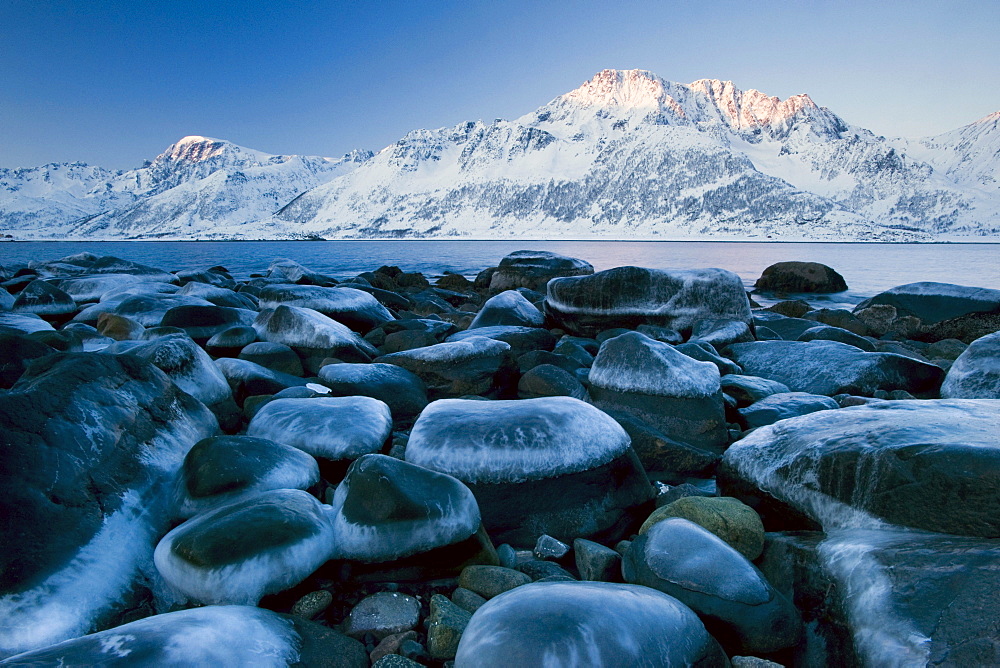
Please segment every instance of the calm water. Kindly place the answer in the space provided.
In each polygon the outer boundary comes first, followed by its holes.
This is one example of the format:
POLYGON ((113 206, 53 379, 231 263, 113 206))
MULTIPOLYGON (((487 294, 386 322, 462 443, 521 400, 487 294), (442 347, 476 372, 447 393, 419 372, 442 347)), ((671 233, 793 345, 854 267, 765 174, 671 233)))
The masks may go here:
POLYGON ((894 286, 917 281, 934 281, 1000 289, 1000 244, 881 244, 580 241, 404 241, 236 242, 17 242, 0 244, 0 265, 55 259, 85 250, 100 255, 113 255, 171 271, 223 265, 238 278, 265 271, 271 260, 289 257, 318 272, 342 278, 388 264, 434 276, 449 270, 471 276, 486 267, 495 266, 504 255, 519 249, 547 250, 587 260, 599 270, 625 265, 665 268, 721 267, 738 273, 749 287, 771 263, 790 260, 813 261, 828 264, 844 276, 851 290, 827 299, 834 304, 850 304, 894 286))

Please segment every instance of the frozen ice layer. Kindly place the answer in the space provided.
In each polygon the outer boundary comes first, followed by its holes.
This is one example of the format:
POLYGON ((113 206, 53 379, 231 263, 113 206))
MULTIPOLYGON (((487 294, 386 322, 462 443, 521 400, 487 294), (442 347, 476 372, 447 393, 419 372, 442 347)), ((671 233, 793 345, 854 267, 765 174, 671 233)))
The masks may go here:
POLYGON ((591 405, 570 397, 546 397, 534 399, 505 401, 484 401, 448 399, 433 402, 423 411, 415 424, 406 448, 406 460, 421 466, 453 475, 463 481, 477 483, 500 483, 542 479, 599 467, 624 454, 630 447, 630 438, 614 419, 591 405))
POLYGON ((602 345, 590 371, 589 380, 594 385, 620 392, 635 392, 652 395, 685 398, 697 398, 713 396, 720 391, 720 375, 717 367, 709 362, 698 361, 675 350, 671 345, 651 339, 637 332, 630 332, 608 340, 602 345))

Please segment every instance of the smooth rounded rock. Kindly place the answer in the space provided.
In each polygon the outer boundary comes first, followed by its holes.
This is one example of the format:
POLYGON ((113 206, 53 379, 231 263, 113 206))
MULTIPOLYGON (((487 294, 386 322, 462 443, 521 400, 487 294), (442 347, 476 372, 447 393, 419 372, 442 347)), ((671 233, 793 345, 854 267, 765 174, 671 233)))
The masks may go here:
POLYGON ((706 668, 727 666, 729 660, 693 612, 673 597, 645 587, 597 582, 549 582, 529 584, 492 599, 475 612, 462 634, 455 660, 456 668, 552 665, 571 667, 644 665, 667 666, 697 665, 706 668))
POLYGON ((979 399, 1000 399, 1000 331, 975 340, 958 357, 950 368, 941 387, 941 397, 946 398, 979 399))
POLYGON ((361 364, 344 363, 324 365, 319 372, 319 378, 331 391, 334 396, 367 396, 383 401, 388 405, 395 420, 413 420, 428 403, 426 385, 417 375, 398 365, 381 363, 361 364))
POLYGON ((363 291, 346 287, 327 287, 304 285, 279 284, 267 286, 260 291, 259 298, 260 309, 272 309, 282 305, 292 306, 314 310, 346 326, 352 330, 363 334, 384 323, 395 319, 391 312, 387 309, 372 295, 363 291))
POLYGON ((756 282, 754 287, 756 291, 786 293, 833 293, 845 291, 848 287, 843 277, 837 272, 828 266, 814 262, 787 261, 774 264, 766 268, 756 282))
POLYGON ((585 261, 560 255, 553 252, 524 250, 510 253, 501 260, 498 267, 489 276, 489 290, 494 293, 523 287, 535 290, 542 290, 551 279, 558 277, 576 276, 594 274, 594 267, 585 261))
POLYGON ((679 517, 689 520, 710 531, 725 541, 749 560, 754 560, 762 553, 764 545, 764 528, 759 516, 753 509, 732 497, 687 496, 657 508, 643 524, 639 531, 640 535, 649 531, 656 523, 672 517, 679 517))
POLYGON ((485 302, 470 325, 468 329, 500 325, 508 326, 541 327, 545 320, 544 314, 540 311, 520 293, 514 290, 507 290, 496 295, 485 302))
POLYGON ((837 409, 841 406, 831 397, 800 392, 785 392, 772 394, 744 408, 740 408, 739 412, 747 427, 751 429, 771 424, 783 420, 823 410, 837 409))
POLYGON ((498 377, 510 355, 511 346, 503 342, 479 336, 474 336, 460 341, 442 343, 422 348, 395 353, 376 358, 373 362, 397 365, 417 375, 427 385, 430 398, 463 396, 469 394, 483 394, 495 387, 498 377))
POLYGON ((408 631, 416 627, 420 618, 420 602, 411 596, 396 592, 382 591, 366 597, 353 607, 347 618, 345 631, 348 636, 361 637, 370 632, 377 640, 381 640, 387 636, 408 631))
POLYGON ((250 361, 280 373, 296 376, 302 376, 304 372, 301 360, 294 350, 283 344, 268 342, 254 342, 246 345, 240 352, 237 358, 250 361))
POLYGON ((284 344, 296 350, 302 358, 304 368, 311 373, 317 373, 324 358, 335 357, 350 362, 367 362, 378 353, 376 349, 344 325, 314 310, 285 305, 281 305, 273 309, 262 310, 252 325, 262 341, 284 344))

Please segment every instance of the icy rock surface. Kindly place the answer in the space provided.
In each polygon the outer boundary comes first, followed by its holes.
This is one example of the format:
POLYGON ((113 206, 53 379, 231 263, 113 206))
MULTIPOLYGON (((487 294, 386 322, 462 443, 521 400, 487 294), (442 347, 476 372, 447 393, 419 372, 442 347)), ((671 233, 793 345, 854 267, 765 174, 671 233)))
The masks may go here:
POLYGON ((521 326, 528 327, 541 327, 544 323, 545 317, 539 310, 520 293, 514 290, 506 290, 486 301, 480 309, 470 325, 469 329, 499 325, 521 326))
POLYGON ((354 288, 280 284, 268 286, 261 290, 259 297, 260 309, 272 309, 284 304, 290 306, 312 309, 346 326, 352 330, 363 334, 385 322, 395 319, 393 315, 369 293, 354 288))
POLYGON ((937 391, 945 373, 937 366, 892 353, 868 353, 848 344, 832 341, 815 340, 811 341, 760 341, 734 344, 727 349, 727 354, 750 375, 758 376, 783 383, 793 391, 831 396, 842 393, 870 396, 877 390, 903 389, 914 394, 937 391))
POLYGON ((720 480, 743 479, 819 522, 827 531, 838 528, 883 528, 885 522, 931 531, 994 538, 1000 537, 1000 446, 997 442, 997 426, 1000 422, 1000 402, 993 400, 884 401, 875 404, 818 412, 762 427, 733 444, 724 454, 720 480))
POLYGON ((602 344, 589 375, 590 384, 620 392, 633 392, 652 395, 685 398, 700 398, 712 396, 720 391, 720 375, 716 366, 708 362, 697 361, 677 351, 668 344, 653 340, 637 332, 630 332, 607 340, 602 344))
POLYGON ((801 629, 799 614, 793 605, 771 586, 758 569, 742 555, 720 538, 703 527, 683 518, 669 518, 656 523, 634 541, 625 557, 623 568, 626 581, 650 587, 674 596, 695 611, 730 653, 768 653, 792 646, 797 642, 801 629))
POLYGON ((234 397, 241 401, 247 396, 269 394, 274 394, 286 388, 306 385, 307 381, 302 378, 274 371, 250 361, 234 358, 222 358, 215 360, 215 364, 225 377, 233 392, 234 397))
POLYGON ((334 510, 332 521, 338 537, 338 557, 370 563, 389 561, 455 543, 468 538, 476 532, 481 520, 478 505, 470 489, 454 477, 379 454, 363 455, 351 465, 342 483, 338 486, 331 505, 334 510))
POLYGON ((13 657, 4 662, 12 665, 59 666, 254 666, 281 668, 297 664, 303 640, 290 619, 271 611, 249 606, 209 606, 152 616, 114 628, 13 657))
POLYGON ((303 349, 310 354, 322 354, 329 357, 340 357, 346 361, 368 361, 378 351, 344 325, 312 309, 283 305, 271 309, 263 310, 252 324, 262 341, 285 344, 293 348, 303 349))
POLYGON ((410 419, 419 414, 427 404, 427 388, 421 379, 411 372, 398 365, 380 363, 362 364, 343 363, 326 365, 319 370, 319 377, 335 396, 348 396, 355 395, 368 396, 385 402, 389 407, 395 419, 410 419))
POLYGON ((136 284, 149 282, 149 278, 130 274, 98 274, 70 277, 52 280, 54 284, 73 298, 77 303, 96 302, 101 301, 105 294, 120 291, 136 284))
POLYGON ((107 613, 123 600, 139 570, 150 565, 152 543, 168 520, 172 483, 190 446, 199 440, 217 433, 218 423, 203 404, 181 391, 156 367, 133 356, 56 353, 34 363, 11 390, 0 395, 0 429, 5 443, 0 452, 0 530, 5 547, 0 553, 0 654, 7 655, 87 633, 100 615, 107 613))
POLYGON ((941 397, 946 398, 989 399, 1000 399, 1000 331, 980 338, 972 342, 966 350, 958 357, 950 368, 941 387, 941 397))
POLYGON ((598 467, 624 454, 630 447, 629 437, 611 417, 587 403, 568 397, 547 397, 513 401, 481 401, 454 399, 439 400, 428 405, 415 424, 406 448, 406 461, 452 475, 464 481, 478 483, 504 483, 547 478, 598 467))
POLYGON ((855 313, 871 306, 883 304, 894 306, 901 314, 915 316, 926 324, 939 322, 975 312, 991 312, 1000 310, 1000 290, 933 282, 918 282, 895 287, 862 302, 854 309, 855 313))
POLYGON ((548 283, 545 311, 562 327, 571 333, 588 336, 601 330, 616 327, 632 328, 644 324, 668 327, 682 332, 689 331, 697 321, 707 319, 732 319, 748 323, 752 321, 749 304, 742 281, 735 273, 721 269, 663 270, 626 266, 611 269, 587 276, 554 279, 548 283))
MULTIPOLYGON (((167 294, 145 295, 141 294, 127 297, 111 307, 110 312, 134 319, 145 327, 152 327, 159 326, 168 311, 179 306, 213 306, 211 302, 197 297, 182 296, 174 294, 167 294)), ((74 319, 78 321, 86 321, 84 313, 92 313, 103 304, 114 304, 109 298, 109 302, 102 302, 77 315, 74 319)))
POLYGON ((284 489, 264 492, 198 515, 169 532, 155 547, 154 561, 159 572, 170 585, 186 596, 198 602, 209 604, 229 603, 255 605, 262 596, 282 591, 298 583, 329 559, 334 550, 334 532, 329 516, 329 508, 304 491, 284 489))
POLYGON ((462 635, 455 661, 456 668, 550 665, 557 666, 696 665, 708 668, 728 665, 725 654, 694 613, 675 598, 646 587, 598 582, 548 582, 523 585, 491 599, 475 612, 462 635))
POLYGON ((545 251, 522 250, 511 253, 504 257, 490 279, 490 291, 496 292, 524 287, 533 290, 543 290, 549 280, 556 277, 594 274, 593 265, 585 261, 545 251))
POLYGON ((319 470, 315 459, 301 450, 265 439, 246 436, 217 436, 201 440, 193 446, 184 459, 178 486, 178 514, 186 518, 226 504, 238 501, 263 491, 275 489, 306 489, 319 481, 319 470))
POLYGON ((29 333, 41 331, 54 331, 53 326, 35 314, 17 313, 6 311, 0 311, 0 327, 8 327, 25 333, 29 333))
POLYGON ((33 313, 51 319, 61 317, 67 319, 76 309, 76 303, 68 294, 46 281, 42 280, 34 280, 21 290, 14 302, 12 310, 19 313, 33 313))
POLYGON ((746 421, 749 428, 754 428, 774 423, 780 420, 787 419, 823 410, 838 409, 839 405, 835 400, 827 396, 796 392, 785 392, 770 395, 745 408, 740 408, 739 412, 746 421))
POLYGON ((487 392, 493 387, 495 377, 500 370, 512 348, 510 344, 484 337, 474 335, 460 341, 447 342, 385 355, 374 359, 376 363, 394 364, 410 371, 424 381, 432 398, 436 396, 461 396, 467 394, 479 394, 487 392))
POLYGON ((364 454, 379 452, 392 430, 392 418, 389 408, 384 402, 368 397, 318 397, 304 399, 292 398, 271 400, 255 414, 247 429, 247 435, 265 438, 297 448, 318 458, 333 460, 355 459, 364 454))

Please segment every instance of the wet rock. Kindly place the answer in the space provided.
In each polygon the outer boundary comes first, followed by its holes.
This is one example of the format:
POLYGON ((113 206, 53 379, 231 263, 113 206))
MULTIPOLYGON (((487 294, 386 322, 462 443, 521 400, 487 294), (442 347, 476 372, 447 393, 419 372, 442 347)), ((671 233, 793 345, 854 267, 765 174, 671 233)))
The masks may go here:
POLYGON ((568 396, 585 401, 590 400, 587 391, 574 375, 563 369, 552 365, 542 364, 531 369, 522 376, 518 383, 518 396, 523 399, 527 399, 550 396, 568 396))
POLYGON ((346 622, 345 632, 348 636, 358 638, 370 632, 379 641, 391 635, 413 630, 419 622, 420 610, 420 602, 411 596, 396 592, 382 591, 366 597, 353 607, 346 622))
POLYGON ((532 579, 527 575, 517 570, 496 566, 475 565, 466 567, 462 572, 459 578, 459 586, 481 595, 486 599, 490 599, 512 589, 529 583, 532 579))
POLYGON ((206 305, 180 306, 172 308, 164 313, 162 319, 158 324, 180 328, 199 344, 204 344, 215 335, 234 327, 244 327, 251 326, 257 316, 257 312, 243 308, 232 308, 210 304, 206 305))
POLYGON ((385 562, 458 543, 472 537, 480 527, 480 511, 470 489, 453 477, 383 455, 372 454, 360 457, 349 468, 343 482, 338 487, 331 504, 333 509, 332 520, 338 535, 338 557, 373 563, 385 562))
POLYGON ((775 333, 783 340, 795 341, 806 331, 817 326, 815 321, 802 318, 796 318, 788 317, 766 311, 756 311, 753 318, 756 329, 765 328, 775 333))
POLYGON ((157 570, 172 587, 195 601, 208 604, 255 604, 265 595, 280 592, 300 582, 330 557, 335 540, 334 533, 324 506, 305 491, 284 489, 267 491, 198 515, 169 532, 155 547, 154 560, 157 570))
POLYGON ((801 318, 807 313, 811 311, 812 307, 805 301, 798 299, 791 299, 779 302, 767 308, 766 310, 788 317, 795 318, 801 318))
POLYGON ((429 398, 464 396, 468 394, 485 394, 493 388, 505 364, 509 362, 510 344, 483 337, 473 337, 460 341, 443 343, 419 349, 390 354, 376 358, 374 362, 393 364, 414 373, 427 385, 429 398))
POLYGON ((613 549, 592 541, 578 538, 574 540, 573 548, 576 567, 582 580, 593 581, 616 582, 621 580, 620 566, 621 562, 621 555, 613 549))
POLYGON ((344 364, 324 365, 319 372, 319 377, 335 396, 366 396, 380 400, 388 405, 395 421, 408 421, 414 419, 428 403, 426 386, 419 377, 398 365, 380 363, 364 364, 344 364))
POLYGON ((116 356, 85 353, 56 353, 34 361, 11 390, 0 394, 0 432, 4 435, 0 454, 0 530, 6 548, 0 552, 0 609, 6 611, 0 624, 0 653, 7 655, 87 633, 99 616, 113 610, 125 596, 140 565, 150 558, 152 542, 168 520, 170 485, 192 443, 217 432, 216 420, 203 404, 180 390, 156 367, 131 355, 116 356))
POLYGON ((794 391, 831 396, 842 393, 871 395, 877 390, 903 389, 915 395, 935 393, 943 379, 943 371, 934 365, 892 353, 867 353, 847 344, 830 341, 758 341, 751 343, 734 344, 727 349, 727 354, 749 374, 781 382, 794 391))
POLYGON ((832 309, 820 308, 822 309, 810 310, 802 315, 794 316, 816 321, 829 326, 845 329, 859 336, 867 336, 869 333, 867 326, 849 310, 843 309, 832 309))
POLYGON ((68 294, 44 280, 37 280, 30 283, 19 293, 10 310, 16 313, 28 313, 37 315, 48 321, 59 323, 67 321, 77 310, 76 304, 68 294))
POLYGON ((593 266, 584 261, 545 251, 516 251, 504 257, 497 268, 489 276, 489 288, 491 292, 496 293, 521 287, 542 291, 551 279, 558 277, 589 275, 594 273, 593 266))
POLYGON ((975 340, 958 357, 947 373, 941 389, 941 396, 945 398, 984 399, 1000 399, 1000 331, 975 340))
POLYGON ((427 649, 431 657, 437 659, 449 659, 455 656, 462 635, 471 617, 470 613, 456 605, 440 594, 434 594, 431 598, 427 634, 428 639, 427 649))
POLYGON ((57 352, 54 348, 34 339, 24 335, 16 330, 2 329, 0 333, 0 388, 10 388, 22 375, 32 360, 57 352))
POLYGON ((268 286, 262 289, 259 295, 259 304, 261 309, 274 309, 281 305, 285 305, 314 310, 346 326, 356 332, 363 334, 395 318, 374 296, 364 291, 346 287, 333 288, 307 285, 292 285, 282 284, 268 286))
POLYGON ((376 349, 345 326, 314 310, 283 305, 261 311, 252 325, 261 340, 286 345, 296 350, 302 360, 304 369, 310 373, 317 373, 324 359, 334 357, 350 362, 369 362, 377 353, 376 349))
POLYGON ((728 665, 725 654, 692 611, 674 598, 645 587, 595 582, 551 582, 526 585, 491 600, 474 614, 465 629, 456 655, 455 668, 544 665, 548 657, 577 657, 581 664, 611 666, 640 665, 695 665, 707 668, 728 665))
POLYGON ((257 340, 256 330, 248 326, 235 326, 213 335, 205 344, 206 351, 211 355, 217 357, 237 357, 240 351, 247 345, 257 340))
POLYGON ((642 525, 639 534, 647 533, 656 523, 674 517, 679 517, 690 521, 710 531, 739 552, 748 560, 753 560, 760 556, 764 545, 764 528, 759 516, 753 509, 733 497, 688 496, 657 508, 642 525))
POLYGON ((304 386, 309 382, 302 378, 276 372, 253 362, 228 357, 219 359, 214 362, 226 379, 238 404, 242 405, 245 399, 250 396, 274 394, 286 388, 304 386))
POLYGON ((547 314, 566 331, 585 336, 613 327, 633 328, 644 323, 672 328, 682 333, 690 331, 696 321, 705 319, 722 318, 751 322, 749 303, 740 278, 734 273, 719 269, 706 269, 666 271, 634 267, 619 267, 588 276, 555 279, 549 283, 545 307, 547 314))
POLYGON ((549 365, 557 367, 566 371, 572 374, 579 368, 586 365, 566 355, 540 350, 536 350, 525 353, 517 358, 517 362, 520 373, 524 374, 532 369, 542 365, 549 365))
POLYGON ((470 487, 478 500, 484 525, 494 541, 531 546, 543 532, 562 540, 608 534, 617 536, 634 523, 637 509, 652 499, 652 490, 631 447, 627 433, 611 418, 591 405, 566 396, 512 401, 439 400, 428 405, 414 425, 406 450, 406 461, 455 476, 470 487))
POLYGON ((241 500, 263 491, 278 489, 306 489, 319 481, 319 472, 315 459, 300 450, 265 439, 243 436, 217 436, 201 440, 192 447, 185 457, 178 486, 179 516, 187 518, 225 504, 241 500))
POLYGON ((305 375, 301 360, 295 351, 283 344, 267 342, 252 342, 243 347, 237 358, 255 363, 279 373, 297 376, 305 375))
POLYGON ((715 638, 731 653, 766 654, 794 646, 798 641, 802 628, 799 614, 793 605, 767 581, 757 568, 742 555, 713 533, 686 519, 670 518, 656 523, 634 541, 624 560, 623 571, 627 582, 644 585, 671 595, 695 611, 715 638))
POLYGON ((622 411, 605 410, 628 433, 632 446, 644 468, 650 475, 660 479, 680 479, 709 475, 719 460, 719 455, 710 451, 673 440, 642 420, 622 411))
POLYGON ((854 509, 896 524, 925 530, 984 537, 1000 537, 1000 501, 995 493, 1000 483, 1000 451, 995 438, 1000 409, 995 400, 954 400, 888 401, 816 413, 762 427, 731 446, 724 456, 720 479, 724 489, 739 488, 740 479, 758 487, 765 485, 770 495, 819 522, 833 524, 832 514, 854 509))
POLYGON ((790 261, 776 263, 766 268, 755 284, 755 291, 785 293, 832 293, 846 291, 848 287, 843 277, 833 269, 821 263, 790 261))
POLYGON ((541 327, 544 323, 545 317, 536 307, 517 291, 507 290, 491 298, 483 305, 470 325, 469 329, 483 327, 498 326, 541 327))
POLYGON ((626 412, 681 441, 703 449, 720 450, 728 442, 718 369, 710 363, 696 361, 668 345, 648 338, 635 331, 605 341, 589 373, 590 389, 594 402, 599 408, 626 412))
POLYGON ((439 341, 435 335, 428 331, 412 330, 402 330, 385 336, 382 343, 379 347, 382 354, 387 354, 420 348, 437 344, 439 341))

